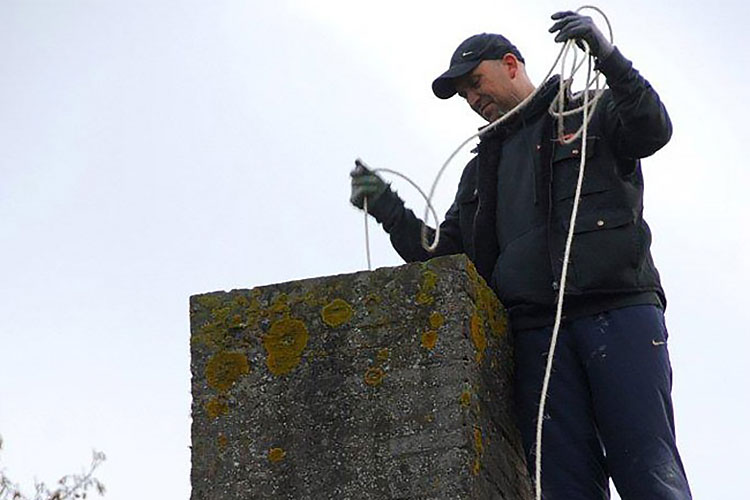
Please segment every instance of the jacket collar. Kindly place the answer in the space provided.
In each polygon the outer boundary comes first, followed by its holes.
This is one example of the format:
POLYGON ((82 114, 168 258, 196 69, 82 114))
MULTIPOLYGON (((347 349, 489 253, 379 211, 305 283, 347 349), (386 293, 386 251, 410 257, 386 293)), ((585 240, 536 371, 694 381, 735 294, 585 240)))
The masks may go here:
MULTIPOLYGON (((526 106, 508 120, 495 127, 495 129, 481 136, 480 140, 495 138, 502 138, 510 134, 540 114, 547 111, 559 89, 560 79, 560 75, 554 75, 543 83, 537 93, 526 106)), ((489 126, 489 124, 479 128, 480 131, 489 126)))

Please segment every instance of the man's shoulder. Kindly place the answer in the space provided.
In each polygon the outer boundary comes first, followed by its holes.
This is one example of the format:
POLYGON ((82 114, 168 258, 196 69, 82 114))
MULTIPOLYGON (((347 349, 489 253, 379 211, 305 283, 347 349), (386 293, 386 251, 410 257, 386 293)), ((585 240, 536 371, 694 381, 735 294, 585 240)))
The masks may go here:
POLYGON ((470 151, 475 155, 465 164, 463 171, 462 178, 468 174, 469 175, 476 170, 479 160, 479 146, 470 151))

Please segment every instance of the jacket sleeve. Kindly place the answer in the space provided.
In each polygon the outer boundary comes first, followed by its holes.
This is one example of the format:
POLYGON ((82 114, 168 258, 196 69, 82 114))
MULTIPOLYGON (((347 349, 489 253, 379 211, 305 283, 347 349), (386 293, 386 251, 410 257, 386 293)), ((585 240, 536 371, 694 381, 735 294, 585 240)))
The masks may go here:
MULTIPOLYGON (((434 252, 429 252, 422 247, 421 236, 423 221, 416 216, 412 210, 405 207, 402 199, 393 191, 389 189, 377 200, 377 205, 373 207, 372 214, 389 234, 393 246, 398 253, 406 262, 423 261, 439 256, 459 253, 463 252, 463 248, 459 222, 458 203, 454 201, 440 226, 440 237, 438 245, 434 252)), ((434 228, 428 227, 429 242, 433 241, 435 233, 434 228)))
POLYGON ((656 152, 668 142, 672 133, 672 125, 668 114, 657 93, 616 47, 609 56, 598 64, 598 68, 606 77, 610 91, 609 96, 605 95, 600 103, 603 120, 604 132, 617 156, 623 158, 637 159, 646 157, 656 152))

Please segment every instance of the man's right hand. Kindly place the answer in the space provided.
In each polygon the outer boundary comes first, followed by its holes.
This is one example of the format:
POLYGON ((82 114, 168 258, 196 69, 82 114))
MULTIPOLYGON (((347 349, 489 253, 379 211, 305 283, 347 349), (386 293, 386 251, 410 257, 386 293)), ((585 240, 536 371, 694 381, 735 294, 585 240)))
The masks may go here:
MULTIPOLYGON (((615 48, 599 29, 593 21, 591 17, 582 15, 571 11, 564 11, 553 14, 551 18, 557 22, 549 29, 549 33, 559 32, 555 38, 555 42, 564 42, 570 39, 581 39, 586 40, 591 50, 591 54, 601 61, 610 55, 615 48)), ((579 47, 584 47, 578 42, 579 47)))
POLYGON ((389 187, 380 176, 368 169, 360 163, 356 161, 356 167, 351 172, 351 195, 350 200, 353 205, 361 209, 364 209, 364 199, 367 198, 368 204, 368 211, 371 212, 373 205, 377 200, 389 187))

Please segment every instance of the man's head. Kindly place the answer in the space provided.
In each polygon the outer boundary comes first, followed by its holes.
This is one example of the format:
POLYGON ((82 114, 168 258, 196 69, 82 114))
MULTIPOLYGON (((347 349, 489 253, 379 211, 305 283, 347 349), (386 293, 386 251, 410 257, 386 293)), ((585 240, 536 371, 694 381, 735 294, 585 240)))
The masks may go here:
POLYGON ((457 93, 466 99, 472 109, 488 121, 493 121, 512 108, 534 89, 525 72, 524 60, 517 48, 502 35, 482 33, 469 38, 460 44, 451 58, 449 69, 436 79, 432 85, 433 91, 438 98, 447 99, 457 93))

